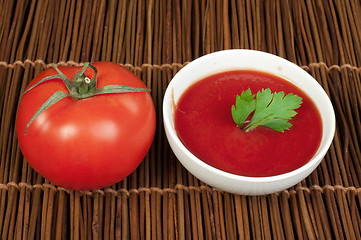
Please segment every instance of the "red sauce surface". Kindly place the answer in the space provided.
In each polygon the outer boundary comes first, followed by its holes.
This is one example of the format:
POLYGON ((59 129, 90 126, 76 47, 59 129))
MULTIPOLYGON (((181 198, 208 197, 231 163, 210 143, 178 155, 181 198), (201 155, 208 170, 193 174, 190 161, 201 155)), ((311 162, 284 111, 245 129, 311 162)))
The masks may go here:
POLYGON ((195 155, 200 159, 210 165, 221 170, 239 175, 258 177, 279 175, 299 168, 310 160, 319 147, 322 135, 322 124, 320 115, 311 99, 301 90, 291 83, 279 77, 261 72, 241 71, 226 72, 210 76, 194 84, 182 95, 177 104, 175 114, 175 128, 183 144, 195 155), (235 102, 236 96, 250 88, 253 94, 264 88, 270 88, 272 92, 284 91, 286 94, 293 93, 303 98, 303 102, 297 110, 298 114, 289 121, 294 125, 289 129, 281 133, 265 127, 260 126, 250 131, 246 132, 238 128, 231 115, 231 107, 235 102))

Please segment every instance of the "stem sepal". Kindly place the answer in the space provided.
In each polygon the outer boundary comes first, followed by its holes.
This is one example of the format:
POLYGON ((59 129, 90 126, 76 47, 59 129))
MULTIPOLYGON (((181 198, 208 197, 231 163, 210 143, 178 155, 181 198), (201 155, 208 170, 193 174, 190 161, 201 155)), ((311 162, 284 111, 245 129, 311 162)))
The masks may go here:
POLYGON ((39 108, 26 125, 25 134, 26 135, 29 127, 34 120, 43 112, 64 98, 69 97, 75 100, 79 100, 96 96, 105 94, 118 93, 126 93, 145 92, 149 92, 151 89, 141 88, 137 88, 128 86, 118 85, 109 85, 98 88, 96 88, 97 84, 97 70, 95 66, 88 62, 85 62, 80 72, 75 74, 72 80, 65 76, 53 63, 53 66, 58 73, 54 75, 46 77, 42 79, 32 86, 26 90, 23 94, 24 95, 42 83, 55 79, 61 79, 67 88, 70 93, 66 93, 62 91, 58 91, 51 95, 43 105, 39 108), (92 69, 95 73, 92 79, 88 78, 85 74, 85 71, 88 67, 92 69))

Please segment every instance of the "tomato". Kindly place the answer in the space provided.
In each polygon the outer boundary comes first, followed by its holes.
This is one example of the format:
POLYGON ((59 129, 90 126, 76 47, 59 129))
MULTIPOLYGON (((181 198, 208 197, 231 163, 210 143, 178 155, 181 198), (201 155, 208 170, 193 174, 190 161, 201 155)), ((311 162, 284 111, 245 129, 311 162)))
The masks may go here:
MULTIPOLYGON (((154 135, 156 123, 154 105, 149 92, 137 92, 107 93, 81 99, 66 96, 48 108, 35 118, 27 128, 27 125, 38 110, 55 92, 59 91, 69 94, 69 89, 59 77, 41 83, 25 93, 22 97, 18 108, 16 120, 16 128, 19 145, 24 157, 34 170, 53 183, 59 186, 70 189, 83 190, 99 189, 121 181, 135 170, 143 159, 150 148, 154 135)), ((121 85, 136 88, 146 89, 145 84, 131 72, 118 64, 107 62, 97 62, 92 65, 97 69, 96 84, 96 89, 112 85, 121 85)), ((32 80, 27 89, 46 77, 57 74, 55 68, 50 68, 41 73, 32 80)), ((60 71, 69 79, 73 79, 74 75, 80 71, 81 67, 59 67, 60 71)), ((95 72, 88 67, 83 74, 90 79, 94 78, 95 72)))

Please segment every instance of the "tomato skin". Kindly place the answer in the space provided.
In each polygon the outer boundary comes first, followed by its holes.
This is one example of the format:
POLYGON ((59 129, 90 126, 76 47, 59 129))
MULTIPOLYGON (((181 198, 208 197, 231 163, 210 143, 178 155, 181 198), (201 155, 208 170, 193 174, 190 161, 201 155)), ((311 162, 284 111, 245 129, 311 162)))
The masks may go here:
MULTIPOLYGON (((154 104, 149 92, 121 93, 104 94, 80 100, 75 100, 69 97, 64 98, 39 115, 32 123, 25 134, 26 125, 35 113, 51 95, 60 90, 68 93, 66 86, 60 79, 54 79, 40 84, 22 96, 19 106, 16 119, 16 129, 20 148, 27 162, 40 174, 56 185, 70 189, 81 190, 99 189, 113 184, 120 181, 133 172, 144 158, 150 147, 154 136, 156 123, 154 104)), ((117 64, 108 62, 97 62, 93 64, 98 69, 97 88, 108 85, 123 85, 140 88, 146 88, 143 82, 127 69, 117 64)), ((80 71, 82 67, 58 67, 68 78, 72 79, 75 73, 80 71)), ((31 81, 28 88, 43 78, 58 73, 52 68, 41 73, 31 81)), ((88 69, 84 72, 89 78, 93 78, 94 70, 88 69)))

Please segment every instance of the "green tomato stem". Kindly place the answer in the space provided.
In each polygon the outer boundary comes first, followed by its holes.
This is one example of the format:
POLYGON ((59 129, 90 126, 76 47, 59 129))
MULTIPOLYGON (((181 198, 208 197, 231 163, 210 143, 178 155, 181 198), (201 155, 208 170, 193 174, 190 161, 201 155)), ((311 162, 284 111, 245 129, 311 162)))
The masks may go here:
POLYGON ((68 90, 69 93, 58 91, 48 98, 46 102, 39 108, 26 125, 25 134, 26 135, 31 124, 39 115, 50 107, 66 97, 72 98, 75 100, 79 100, 96 96, 98 95, 114 93, 124 93, 145 92, 149 92, 151 89, 137 88, 127 86, 117 85, 108 85, 100 88, 96 88, 97 84, 97 69, 91 64, 86 62, 80 72, 75 74, 73 79, 71 80, 54 65, 54 67, 58 73, 57 75, 49 76, 41 80, 24 92, 23 96, 41 83, 55 79, 62 79, 68 90), (85 75, 85 71, 88 67, 94 70, 94 77, 91 79, 85 75))

